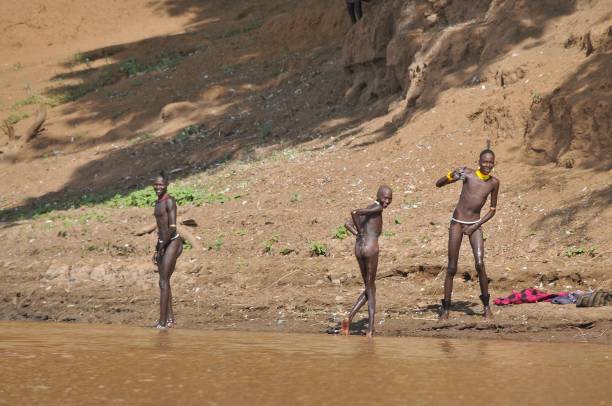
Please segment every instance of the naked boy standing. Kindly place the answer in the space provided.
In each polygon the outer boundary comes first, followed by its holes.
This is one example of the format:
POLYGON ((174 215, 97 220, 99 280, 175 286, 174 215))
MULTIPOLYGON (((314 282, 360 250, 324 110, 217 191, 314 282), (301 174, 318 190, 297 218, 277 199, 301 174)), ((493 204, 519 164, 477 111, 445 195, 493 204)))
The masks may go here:
POLYGON ((378 239, 382 231, 383 224, 382 217, 382 211, 392 203, 392 190, 386 186, 380 186, 377 193, 377 200, 366 208, 352 211, 351 215, 352 221, 345 224, 346 228, 356 237, 355 250, 355 255, 359 265, 365 288, 342 323, 341 330, 342 335, 348 335, 350 324, 355 315, 366 302, 368 303, 368 312, 369 320, 367 336, 373 337, 375 329, 376 286, 375 282, 379 256, 379 248, 378 239))
POLYGON ((458 258, 462 240, 464 235, 468 236, 472 249, 475 261, 475 267, 478 273, 481 292, 480 298, 484 307, 484 317, 491 318, 492 314, 489 304, 490 296, 488 292, 488 279, 485 271, 484 256, 484 241, 481 226, 495 216, 500 182, 497 178, 490 175, 495 163, 495 155, 488 147, 480 153, 479 162, 479 167, 476 171, 465 167, 451 171, 445 176, 437 180, 436 187, 442 187, 461 180, 463 183, 460 197, 456 207, 452 214, 449 230, 448 255, 448 264, 444 287, 444 298, 442 302, 442 309, 439 316, 441 320, 448 319, 450 308, 453 285, 453 279, 457 271, 458 258), (481 217, 481 210, 485 204, 489 195, 491 196, 491 207, 484 217, 481 217))
POLYGON ((154 214, 156 219, 158 234, 158 240, 153 258, 154 264, 158 266, 159 276, 160 298, 160 314, 159 319, 156 325, 157 329, 164 329, 168 327, 173 327, 176 323, 172 307, 172 296, 170 284, 170 279, 174 271, 177 259, 181 254, 183 250, 182 239, 176 231, 177 205, 174 198, 168 194, 167 189, 169 182, 167 176, 162 172, 154 181, 153 187, 158 198, 155 205, 154 214))

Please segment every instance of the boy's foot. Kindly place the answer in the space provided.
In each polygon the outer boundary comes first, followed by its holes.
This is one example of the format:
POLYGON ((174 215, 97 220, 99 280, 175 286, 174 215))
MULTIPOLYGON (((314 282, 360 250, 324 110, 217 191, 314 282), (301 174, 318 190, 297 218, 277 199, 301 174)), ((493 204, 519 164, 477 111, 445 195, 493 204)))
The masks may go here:
POLYGON ((169 318, 166 324, 166 325, 168 328, 172 328, 176 326, 176 320, 173 318, 169 318))
POLYGON ((346 336, 348 336, 350 333, 349 328, 349 324, 350 324, 348 319, 344 319, 341 324, 340 334, 346 336))
POLYGON ((450 308, 450 300, 444 300, 444 298, 441 302, 442 304, 441 309, 438 320, 446 320, 449 318, 450 308))
POLYGON ((489 319, 493 318, 493 314, 490 308, 489 302, 490 298, 490 294, 485 295, 481 293, 480 298, 483 304, 484 311, 483 312, 483 316, 488 319, 489 319))

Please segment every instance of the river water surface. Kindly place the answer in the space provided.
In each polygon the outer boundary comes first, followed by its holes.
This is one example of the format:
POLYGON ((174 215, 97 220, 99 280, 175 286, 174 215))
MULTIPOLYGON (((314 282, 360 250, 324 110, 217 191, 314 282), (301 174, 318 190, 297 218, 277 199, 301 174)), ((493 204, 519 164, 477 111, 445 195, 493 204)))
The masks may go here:
POLYGON ((21 405, 76 405, 99 404, 140 405, 366 405, 394 404, 402 405, 612 405, 612 347, 586 344, 560 344, 415 338, 397 338, 377 337, 371 342, 364 337, 188 330, 177 329, 165 332, 142 328, 100 325, 0 322, 0 404, 21 405))

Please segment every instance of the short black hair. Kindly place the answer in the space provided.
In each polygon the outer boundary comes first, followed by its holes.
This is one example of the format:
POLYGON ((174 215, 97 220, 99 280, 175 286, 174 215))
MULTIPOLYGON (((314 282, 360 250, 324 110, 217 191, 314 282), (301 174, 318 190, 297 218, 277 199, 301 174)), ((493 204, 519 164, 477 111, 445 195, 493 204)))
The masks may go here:
POLYGON ((162 170, 157 177, 160 178, 164 181, 165 184, 169 184, 169 178, 166 173, 166 172, 162 170))
POLYGON ((495 153, 490 149, 489 148, 482 150, 480 153, 480 158, 481 158, 486 154, 490 154, 494 157, 495 157, 495 153))
POLYGON ((389 186, 385 185, 382 185, 378 188, 377 193, 377 197, 384 191, 388 191, 392 194, 393 193, 391 188, 389 186))
POLYGON ((491 154, 495 159, 495 154, 491 149, 491 143, 490 139, 487 139, 486 144, 486 148, 480 152, 480 159, 482 159, 482 156, 486 154, 491 154))

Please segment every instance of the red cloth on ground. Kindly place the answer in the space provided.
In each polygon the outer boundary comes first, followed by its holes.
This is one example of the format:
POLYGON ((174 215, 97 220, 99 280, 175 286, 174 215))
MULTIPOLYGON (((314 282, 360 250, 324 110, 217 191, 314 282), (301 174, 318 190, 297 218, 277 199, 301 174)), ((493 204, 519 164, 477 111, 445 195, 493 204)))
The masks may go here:
POLYGON ((545 301, 546 302, 550 302, 554 298, 560 296, 566 296, 570 292, 547 293, 534 288, 529 288, 523 290, 519 292, 513 291, 509 296, 502 298, 498 298, 494 300, 494 304, 499 306, 506 305, 515 304, 532 303, 545 301))

